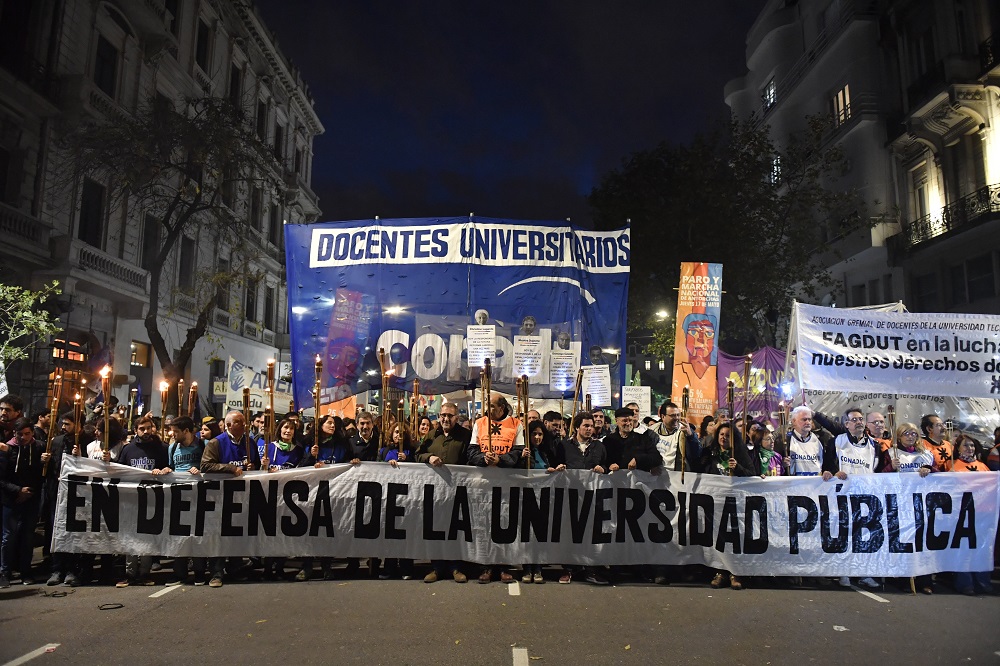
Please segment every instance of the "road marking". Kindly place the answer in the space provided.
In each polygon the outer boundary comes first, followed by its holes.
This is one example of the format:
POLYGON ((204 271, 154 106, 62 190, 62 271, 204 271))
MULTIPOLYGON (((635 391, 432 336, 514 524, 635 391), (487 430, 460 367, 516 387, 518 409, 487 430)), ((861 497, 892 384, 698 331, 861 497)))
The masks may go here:
POLYGON ((856 586, 852 585, 850 588, 868 598, 869 598, 881 603, 890 603, 890 601, 871 592, 861 589, 856 586))
POLYGON ((528 666, 529 662, 529 656, 528 649, 524 648, 513 648, 513 666, 528 666))
MULTIPOLYGON (((25 663, 46 653, 57 648, 60 644, 51 643, 43 646, 35 650, 5 664, 2 666, 18 666, 25 663)), ((525 660, 524 664, 528 664, 527 660, 525 660)), ((527 654, 526 649, 524 654, 527 654)), ((515 658, 515 665, 517 662, 515 658)))
POLYGON ((165 595, 173 590, 178 589, 182 587, 182 585, 173 586, 167 587, 154 593, 149 596, 149 598, 156 598, 165 595))
POLYGON ((507 585, 507 588, 510 596, 520 596, 521 592, 519 582, 515 581, 507 585))

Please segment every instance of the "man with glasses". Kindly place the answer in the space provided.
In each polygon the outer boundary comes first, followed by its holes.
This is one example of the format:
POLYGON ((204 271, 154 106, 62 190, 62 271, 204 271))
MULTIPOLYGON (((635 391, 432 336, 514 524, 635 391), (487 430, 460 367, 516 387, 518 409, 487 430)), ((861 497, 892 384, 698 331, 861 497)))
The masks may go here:
MULTIPOLYGON (((439 428, 437 435, 431 440, 425 440, 417 450, 416 459, 417 463, 427 463, 434 467, 441 467, 447 465, 468 465, 468 450, 472 435, 469 430, 457 425, 458 407, 452 403, 444 403, 441 408, 438 416, 439 428)), ((457 562, 450 561, 432 560, 432 571, 425 576, 424 583, 432 583, 450 573, 456 583, 467 583, 467 576, 459 570, 457 562)))
MULTIPOLYGON (((880 444, 867 432, 868 422, 861 408, 850 408, 844 414, 843 421, 846 431, 834 438, 834 447, 836 451, 837 477, 845 479, 850 475, 878 473, 882 471, 883 460, 880 444)), ((860 585, 873 589, 879 588, 879 584, 869 576, 859 580, 860 585)), ((851 579, 847 576, 841 576, 838 583, 843 587, 851 587, 851 579)))
POLYGON ((667 470, 680 471, 682 457, 679 453, 682 434, 685 441, 684 452, 684 471, 695 471, 694 467, 701 455, 700 445, 696 431, 693 426, 681 417, 681 410, 676 404, 670 401, 663 402, 658 411, 661 421, 652 429, 658 436, 656 447, 663 461, 663 465, 667 470))

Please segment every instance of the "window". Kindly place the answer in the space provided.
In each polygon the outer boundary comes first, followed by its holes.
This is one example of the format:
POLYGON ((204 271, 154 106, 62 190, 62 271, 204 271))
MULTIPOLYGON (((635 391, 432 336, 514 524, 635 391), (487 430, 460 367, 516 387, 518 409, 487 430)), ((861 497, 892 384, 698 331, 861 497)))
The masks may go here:
POLYGON ((115 98, 116 93, 117 73, 119 58, 119 50, 102 35, 98 35, 94 66, 93 79, 96 86, 111 98, 115 98))
POLYGON ((13 184, 11 180, 11 165, 12 161, 10 152, 4 148, 0 146, 0 197, 9 203, 17 203, 14 201, 10 201, 7 195, 9 187, 13 184))
POLYGON ((282 162, 284 155, 284 148, 283 144, 284 134, 284 130, 283 126, 276 122, 274 129, 274 136, 273 153, 276 159, 282 162))
POLYGON ((226 380, 226 361, 221 359, 211 360, 211 375, 214 381, 216 377, 226 380))
POLYGON ((296 147, 294 152, 293 165, 293 169, 295 174, 301 174, 302 152, 300 148, 296 147))
POLYGON ((216 269, 218 276, 218 283, 216 289, 216 307, 225 310, 229 310, 230 306, 230 277, 228 274, 232 270, 229 258, 219 258, 216 269))
POLYGON ((230 72, 229 91, 229 100, 231 105, 237 110, 242 110, 242 85, 243 71, 236 65, 232 63, 230 72))
POLYGON ((647 371, 651 370, 651 361, 647 359, 644 364, 645 368, 647 371))
POLYGON ((980 300, 994 297, 996 293, 995 288, 993 259, 991 254, 986 254, 969 260, 965 264, 966 281, 969 302, 974 302, 980 300))
POLYGON ((865 287, 864 283, 859 285, 855 285, 851 287, 850 298, 850 303, 852 307, 866 305, 865 291, 865 287))
POLYGON ((279 246, 281 233, 281 221, 280 217, 281 213, 280 208, 277 203, 273 203, 270 209, 268 235, 268 239, 274 246, 279 246))
POLYGON ((766 113, 776 102, 776 84, 773 76, 765 85, 761 93, 763 109, 766 113))
POLYGON ((877 304, 877 299, 879 292, 879 280, 876 278, 868 282, 866 295, 868 300, 868 304, 872 305, 877 304))
POLYGON ((227 207, 231 209, 235 208, 235 200, 237 181, 237 176, 236 169, 231 165, 227 165, 222 169, 220 188, 221 202, 227 207))
POLYGON ((132 340, 130 347, 131 352, 130 357, 130 366, 134 367, 151 368, 152 352, 150 344, 132 340))
POLYGON ((961 305, 968 302, 968 298, 966 292, 965 269, 964 263, 950 267, 949 272, 951 291, 951 305, 961 305))
POLYGON ((209 26, 203 19, 199 18, 198 20, 195 53, 195 61, 204 73, 209 74, 209 66, 211 39, 211 30, 209 26))
MULTIPOLYGON (((52 357, 66 361, 81 363, 85 362, 88 357, 86 346, 78 342, 57 337, 53 339, 52 346, 52 357)), ((64 382, 66 377, 64 373, 64 382)))
POLYGON ((914 80, 934 69, 936 59, 934 43, 933 27, 928 27, 922 34, 911 42, 911 57, 914 76, 912 77, 914 80))
POLYGON ((839 126, 847 122, 851 117, 851 110, 849 85, 845 84, 845 86, 835 94, 832 100, 832 108, 833 118, 835 126, 839 126))
POLYGON ((937 275, 933 273, 913 277, 913 289, 913 294, 916 305, 917 311, 924 312, 935 312, 940 309, 939 305, 937 275))
POLYGON ((79 218, 78 238, 93 247, 102 248, 103 242, 103 231, 105 188, 101 185, 89 179, 85 179, 83 184, 79 218))
POLYGON ((244 318, 249 322, 257 322, 257 282, 250 281, 246 286, 244 304, 244 318))
POLYGON ((253 229, 260 230, 262 227, 262 193, 260 187, 254 187, 251 193, 250 207, 248 223, 253 229))
POLYGON ((166 16, 169 31, 176 37, 178 36, 179 22, 179 0, 164 0, 164 7, 166 10, 168 15, 166 16))
POLYGON ((266 138, 266 133, 268 110, 266 102, 258 101, 257 107, 256 130, 257 137, 263 142, 266 138))
POLYGON ((140 264, 143 269, 151 271, 154 266, 160 247, 159 243, 160 239, 160 221, 154 216, 150 214, 146 214, 143 221, 142 236, 140 250, 140 264))
POLYGON ((184 236, 181 240, 179 269, 178 272, 178 287, 181 291, 189 294, 193 292, 195 281, 196 253, 196 245, 194 239, 184 236))
POLYGON ((771 170, 769 176, 769 180, 771 184, 776 186, 780 184, 781 180, 781 157, 777 155, 772 158, 771 170))
POLYGON ((894 301, 894 297, 892 281, 893 279, 891 274, 884 274, 882 279, 883 291, 883 303, 890 303, 894 301))
POLYGON ((269 286, 265 288, 264 311, 264 328, 274 331, 275 327, 275 291, 274 287, 269 286))
POLYGON ((659 360, 658 363, 658 369, 661 371, 665 370, 665 361, 663 360, 659 360))

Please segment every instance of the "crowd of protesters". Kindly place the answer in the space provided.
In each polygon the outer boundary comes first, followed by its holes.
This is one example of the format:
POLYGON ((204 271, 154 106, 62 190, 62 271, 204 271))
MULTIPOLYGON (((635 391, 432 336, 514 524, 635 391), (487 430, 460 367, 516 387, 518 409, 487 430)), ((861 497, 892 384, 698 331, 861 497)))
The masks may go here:
MULTIPOLYGON (((435 421, 424 415, 412 425, 389 420, 388 437, 379 432, 375 417, 362 410, 353 420, 329 415, 305 424, 299 413, 289 412, 277 424, 272 442, 265 435, 263 413, 255 414, 247 424, 244 414, 233 410, 221 420, 208 416, 199 423, 186 416, 169 419, 164 427, 149 415, 138 418, 129 430, 117 413, 105 423, 100 404, 79 423, 72 412, 60 415, 50 448, 48 413, 25 417, 22 399, 10 394, 0 398, 0 490, 3 506, 0 587, 35 583, 32 559, 37 528, 43 527, 48 585, 113 584, 119 587, 154 584, 154 571, 170 586, 187 582, 219 588, 225 580, 290 578, 296 580, 368 577, 414 579, 418 568, 413 559, 369 559, 363 570, 359 558, 348 558, 344 567, 333 557, 311 558, 163 558, 125 554, 88 555, 50 552, 60 465, 64 455, 81 456, 143 469, 154 475, 218 473, 240 476, 245 471, 381 462, 391 465, 410 464, 524 467, 552 474, 571 468, 601 474, 631 469, 657 474, 665 470, 744 477, 817 476, 827 480, 872 473, 1000 472, 1000 427, 986 446, 964 432, 947 441, 944 422, 934 413, 923 416, 919 423, 901 422, 889 433, 884 415, 853 408, 834 418, 799 406, 790 413, 788 433, 781 435, 769 423, 706 417, 698 428, 686 421, 675 403, 663 402, 657 414, 641 419, 635 403, 614 411, 612 420, 602 408, 576 414, 571 420, 556 412, 527 411, 525 427, 502 395, 493 394, 486 413, 471 423, 451 402, 442 405, 435 421)), ((790 579, 746 579, 724 571, 695 566, 574 567, 533 561, 494 567, 447 561, 431 561, 423 580, 430 584, 446 577, 463 584, 473 574, 479 582, 570 583, 576 578, 598 586, 629 577, 662 585, 705 580, 712 588, 788 584, 790 579)), ((991 571, 949 572, 915 578, 911 588, 930 595, 946 579, 957 592, 968 595, 992 593, 991 571)), ((816 585, 854 586, 850 577, 820 578, 816 585)), ((889 583, 862 576, 856 584, 875 589, 889 583)))

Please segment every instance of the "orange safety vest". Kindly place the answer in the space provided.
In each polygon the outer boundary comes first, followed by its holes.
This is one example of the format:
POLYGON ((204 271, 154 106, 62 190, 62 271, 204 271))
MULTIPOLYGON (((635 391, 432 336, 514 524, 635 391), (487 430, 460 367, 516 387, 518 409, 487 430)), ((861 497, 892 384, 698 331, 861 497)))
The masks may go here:
POLYGON ((951 443, 945 439, 939 444, 935 444, 925 436, 923 439, 925 449, 933 454, 935 458, 935 465, 938 471, 952 471, 952 466, 953 448, 951 443))
POLYGON ((491 452, 500 455, 505 455, 513 448, 518 428, 520 427, 520 421, 510 416, 501 421, 489 423, 489 416, 484 416, 476 421, 476 426, 478 442, 476 442, 483 453, 491 452), (487 427, 492 429, 492 436, 488 432, 487 427))
POLYGON ((978 460, 968 463, 965 462, 960 459, 954 459, 951 471, 956 472, 960 472, 967 471, 971 472, 984 471, 990 471, 985 464, 978 460))

